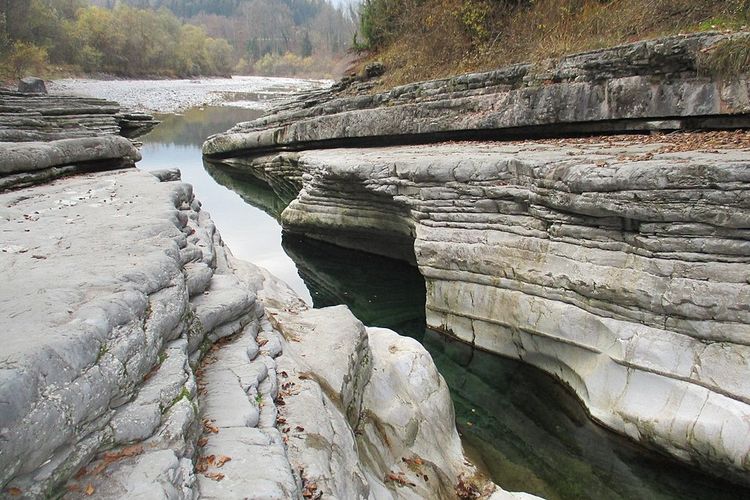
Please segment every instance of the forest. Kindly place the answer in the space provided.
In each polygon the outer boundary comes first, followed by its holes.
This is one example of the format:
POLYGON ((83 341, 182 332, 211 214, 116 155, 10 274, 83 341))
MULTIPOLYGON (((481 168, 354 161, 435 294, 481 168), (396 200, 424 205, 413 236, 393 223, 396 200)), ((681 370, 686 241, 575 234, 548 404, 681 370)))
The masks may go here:
POLYGON ((7 80, 30 74, 45 76, 107 74, 122 77, 183 77, 246 74, 331 77, 341 72, 341 62, 351 44, 355 27, 353 13, 340 10, 323 0, 0 0, 0 79, 7 80))

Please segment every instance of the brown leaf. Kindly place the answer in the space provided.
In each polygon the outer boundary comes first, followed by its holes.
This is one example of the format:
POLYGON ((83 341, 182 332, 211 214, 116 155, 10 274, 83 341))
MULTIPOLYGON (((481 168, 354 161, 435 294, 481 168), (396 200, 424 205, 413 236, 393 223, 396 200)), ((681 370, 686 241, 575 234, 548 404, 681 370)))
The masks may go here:
POLYGON ((216 461, 216 467, 221 467, 227 462, 232 460, 232 458, 228 456, 224 455, 221 455, 216 461))
POLYGON ((204 447, 208 442, 208 438, 204 437, 202 437, 197 441, 197 445, 200 447, 204 447))
POLYGON ((225 475, 221 473, 216 472, 212 472, 210 473, 204 473, 204 476, 215 481, 220 481, 224 479, 225 475))
POLYGON ((103 459, 105 462, 110 463, 124 458, 136 456, 143 453, 143 445, 131 445, 116 451, 108 452, 104 453, 103 459))
POLYGON ((19 488, 15 487, 11 487, 6 490, 6 492, 11 496, 18 496, 22 495, 22 490, 19 488))
POLYGON ((259 339, 257 342, 258 346, 261 347, 267 344, 268 342, 268 340, 266 339, 259 339))
POLYGON ((89 483, 86 488, 84 492, 87 496, 91 496, 95 491, 95 489, 93 485, 89 483))
POLYGON ((211 433, 218 434, 219 430, 218 426, 215 425, 213 420, 205 419, 203 421, 203 426, 205 431, 211 433))
POLYGON ((295 430, 298 432, 303 432, 305 430, 304 427, 298 425, 298 426, 295 427, 295 430))

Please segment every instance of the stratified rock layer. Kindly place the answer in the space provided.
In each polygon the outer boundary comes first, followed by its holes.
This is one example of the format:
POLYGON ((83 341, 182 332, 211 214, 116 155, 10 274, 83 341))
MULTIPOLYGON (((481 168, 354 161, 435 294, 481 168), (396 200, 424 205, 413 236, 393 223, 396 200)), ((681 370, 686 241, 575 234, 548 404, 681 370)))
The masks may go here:
POLYGON ((711 55, 721 44, 747 41, 748 33, 703 33, 646 41, 534 63, 512 65, 495 71, 407 85, 372 95, 342 84, 327 92, 304 97, 268 115, 209 138, 202 148, 205 156, 224 160, 226 168, 250 171, 288 199, 290 190, 300 193, 281 215, 284 228, 333 243, 416 262, 427 283, 427 324, 488 350, 522 359, 555 375, 578 394, 595 419, 628 436, 723 475, 750 483, 750 394, 744 382, 750 374, 750 196, 750 163, 747 149, 702 149, 700 134, 688 148, 633 139, 548 143, 486 143, 440 144, 445 140, 524 138, 641 131, 749 127, 750 105, 747 75, 721 75, 710 72, 711 55), (430 142, 433 146, 389 147, 430 142))
POLYGON ((93 137, 105 135, 122 135, 128 137, 136 137, 146 133, 159 123, 150 116, 143 113, 121 111, 119 103, 102 99, 82 97, 38 94, 0 90, 0 141, 18 142, 35 141, 48 141, 80 137, 93 137))
POLYGON ((747 79, 716 76, 700 71, 702 58, 720 43, 732 38, 745 38, 747 34, 726 35, 707 33, 647 41, 535 63, 516 64, 492 72, 462 75, 453 78, 410 84, 377 94, 350 95, 335 87, 332 92, 303 96, 299 101, 254 121, 240 124, 226 132, 209 138, 202 149, 206 156, 231 157, 242 151, 253 154, 281 149, 306 149, 320 147, 391 145, 395 143, 423 143, 464 138, 485 138, 543 136, 603 132, 749 126, 750 102, 747 79))
POLYGON ((388 255, 401 256, 408 245, 427 283, 427 324, 485 349, 520 359, 544 369, 571 386, 598 421, 637 440, 718 473, 747 481, 750 470, 750 393, 745 382, 750 372, 750 155, 746 149, 670 152, 678 148, 668 143, 639 144, 637 139, 506 143, 464 143, 355 150, 337 149, 293 153, 286 163, 283 156, 233 161, 233 167, 259 170, 266 180, 285 173, 280 164, 294 165, 297 170, 286 183, 302 178, 300 194, 281 215, 285 229, 388 255), (365 245, 370 240, 402 242, 398 245, 365 245))

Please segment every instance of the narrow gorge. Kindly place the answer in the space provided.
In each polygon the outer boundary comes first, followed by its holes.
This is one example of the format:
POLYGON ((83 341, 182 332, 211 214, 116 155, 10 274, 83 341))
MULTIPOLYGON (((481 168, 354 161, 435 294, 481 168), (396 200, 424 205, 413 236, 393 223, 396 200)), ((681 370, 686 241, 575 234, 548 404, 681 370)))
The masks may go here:
POLYGON ((649 41, 532 64, 517 65, 492 72, 408 85, 377 94, 370 83, 344 82, 330 92, 308 95, 262 118, 242 124, 208 139, 202 151, 223 171, 256 175, 290 203, 280 215, 285 231, 416 263, 426 282, 427 325, 481 348, 537 366, 572 388, 596 421, 638 442, 724 477, 747 484, 750 461, 747 378, 750 331, 749 214, 750 165, 747 131, 729 131, 747 127, 750 105, 746 76, 716 75, 705 69, 705 55, 743 36, 707 33, 649 41))

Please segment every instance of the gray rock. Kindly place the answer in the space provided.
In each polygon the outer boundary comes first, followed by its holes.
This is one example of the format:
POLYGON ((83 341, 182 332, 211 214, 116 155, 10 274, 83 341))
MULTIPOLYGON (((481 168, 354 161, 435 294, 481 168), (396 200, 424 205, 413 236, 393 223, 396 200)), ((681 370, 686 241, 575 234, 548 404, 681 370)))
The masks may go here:
POLYGON ((19 143, 7 142, 0 142, 0 154, 4 160, 0 163, 0 175, 4 175, 31 172, 52 168, 89 162, 111 162, 116 165, 115 160, 126 160, 127 164, 132 167, 142 156, 129 140, 118 136, 104 136, 100 137, 66 139, 48 142, 19 143))
POLYGON ((574 133, 618 132, 748 126, 747 117, 750 106, 747 79, 705 75, 698 71, 699 59, 718 43, 732 37, 748 37, 747 33, 728 35, 701 33, 646 41, 574 55, 533 64, 517 64, 493 71, 405 85, 386 92, 373 94, 367 85, 358 92, 336 86, 326 95, 315 94, 274 110, 267 116, 238 125, 227 132, 210 137, 203 146, 203 153, 210 157, 224 158, 242 151, 257 155, 281 149, 305 149, 322 143, 331 146, 392 145, 395 137, 401 143, 427 143, 465 138, 503 138, 536 135, 562 135, 574 133))
MULTIPOLYGON (((427 285, 427 324, 485 349, 529 362, 549 372, 573 388, 598 421, 636 440, 725 475, 729 469, 740 480, 747 477, 750 398, 744 379, 750 374, 750 353, 745 343, 750 332, 749 287, 750 241, 750 165, 744 150, 724 149, 714 152, 660 153, 661 144, 638 144, 637 139, 621 139, 611 143, 541 142, 444 144, 359 150, 337 149, 294 153, 295 177, 304 181, 298 197, 280 215, 285 229, 349 246, 401 257, 400 246, 362 247, 367 238, 384 237, 410 247, 427 285)), ((265 177, 267 159, 244 160, 248 172, 257 167, 265 177)))
POLYGON ((180 170, 176 168, 166 169, 152 170, 148 172, 153 175, 161 181, 163 182, 180 181, 181 179, 181 174, 180 170))
POLYGON ((149 115, 138 113, 120 112, 120 104, 108 100, 74 96, 50 95, 43 93, 28 93, 0 90, 0 141, 24 142, 29 141, 47 141, 81 137, 95 137, 105 135, 121 135, 132 138, 144 134, 155 127, 159 122, 149 115))
POLYGON ((44 80, 39 78, 33 77, 25 77, 20 80, 18 86, 18 92, 23 93, 47 94, 47 91, 44 80))

